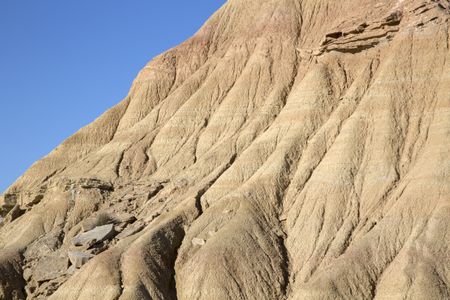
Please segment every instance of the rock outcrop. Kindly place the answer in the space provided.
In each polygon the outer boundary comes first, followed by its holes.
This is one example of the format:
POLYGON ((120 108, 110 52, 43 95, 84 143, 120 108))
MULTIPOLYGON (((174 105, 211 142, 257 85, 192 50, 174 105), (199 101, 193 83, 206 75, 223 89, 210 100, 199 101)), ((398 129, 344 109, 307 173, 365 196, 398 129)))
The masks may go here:
POLYGON ((443 0, 339 0, 229 0, 192 38, 152 60, 139 74, 125 99, 32 166, 0 199, 3 220, 0 227, 0 298, 15 299, 255 299, 450 299, 450 64, 449 35, 450 3, 443 0))

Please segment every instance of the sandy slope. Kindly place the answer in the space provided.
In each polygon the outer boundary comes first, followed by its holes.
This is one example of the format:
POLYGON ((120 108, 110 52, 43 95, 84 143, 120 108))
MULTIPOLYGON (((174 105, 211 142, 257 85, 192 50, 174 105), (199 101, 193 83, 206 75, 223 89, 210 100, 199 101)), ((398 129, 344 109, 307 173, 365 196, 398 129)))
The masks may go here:
POLYGON ((450 100, 449 1, 317 0, 229 0, 193 38, 152 60, 138 75, 127 98, 33 165, 1 198, 5 217, 0 234, 0 298, 11 299, 74 299, 450 299, 450 100), (99 242, 75 247, 72 238, 103 224, 114 224, 115 233, 99 242), (95 256, 76 271, 68 262, 68 250, 95 256))

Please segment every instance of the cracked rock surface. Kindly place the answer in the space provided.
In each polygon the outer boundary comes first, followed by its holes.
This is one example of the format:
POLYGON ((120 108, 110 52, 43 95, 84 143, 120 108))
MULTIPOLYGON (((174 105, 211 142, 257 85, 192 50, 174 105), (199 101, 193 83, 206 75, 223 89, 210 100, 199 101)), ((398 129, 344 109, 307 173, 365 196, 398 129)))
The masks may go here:
POLYGON ((0 299, 121 299, 450 299, 450 3, 443 0, 339 0, 229 0, 191 39, 151 60, 137 76, 126 98, 36 163, 1 196, 0 251, 0 299))

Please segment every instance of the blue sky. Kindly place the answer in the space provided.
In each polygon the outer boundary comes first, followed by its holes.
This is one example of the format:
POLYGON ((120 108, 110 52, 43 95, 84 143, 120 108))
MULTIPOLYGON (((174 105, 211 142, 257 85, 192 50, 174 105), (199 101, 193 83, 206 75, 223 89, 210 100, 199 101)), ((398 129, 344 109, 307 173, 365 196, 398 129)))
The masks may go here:
POLYGON ((126 94, 136 74, 151 58, 183 41, 196 32, 208 17, 222 5, 226 0, 158 0, 78 0, 74 1, 48 0, 9 0, 0 2, 0 193, 4 190, 34 162, 48 153, 71 134, 92 121, 108 108, 119 102, 126 94))

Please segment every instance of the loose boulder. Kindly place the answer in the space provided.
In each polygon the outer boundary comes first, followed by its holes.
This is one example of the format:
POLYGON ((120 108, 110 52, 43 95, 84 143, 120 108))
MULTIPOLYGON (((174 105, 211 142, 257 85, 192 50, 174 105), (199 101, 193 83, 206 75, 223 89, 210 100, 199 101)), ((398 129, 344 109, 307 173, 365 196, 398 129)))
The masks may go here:
POLYGON ((192 244, 195 246, 201 246, 205 245, 206 241, 203 239, 197 238, 193 238, 192 240, 192 244))
POLYGON ((108 239, 114 236, 115 232, 113 224, 109 224, 107 225, 99 226, 89 231, 82 233, 81 233, 74 237, 72 241, 74 246, 91 246, 97 243, 108 239))
POLYGON ((68 254, 69 259, 73 267, 74 266, 76 268, 80 268, 85 264, 92 258, 94 257, 94 255, 81 252, 73 251, 69 251, 68 254))

